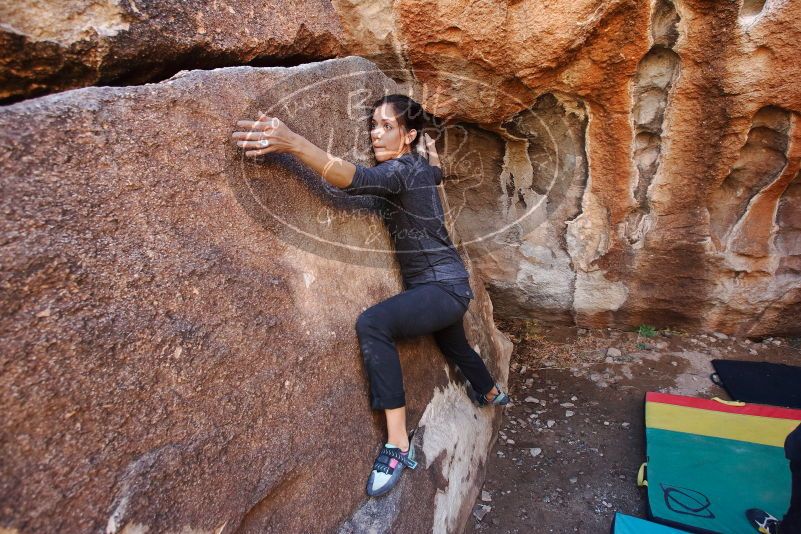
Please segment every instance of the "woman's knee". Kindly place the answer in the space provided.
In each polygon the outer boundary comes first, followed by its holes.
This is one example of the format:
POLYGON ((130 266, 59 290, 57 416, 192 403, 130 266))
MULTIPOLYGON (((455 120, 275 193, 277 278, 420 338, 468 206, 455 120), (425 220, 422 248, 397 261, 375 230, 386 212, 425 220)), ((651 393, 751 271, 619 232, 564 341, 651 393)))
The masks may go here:
POLYGON ((379 313, 372 307, 361 313, 357 319, 355 326, 356 331, 358 336, 361 338, 368 335, 385 332, 386 327, 380 317, 379 313))
POLYGON ((357 319, 355 324, 355 328, 357 333, 360 337, 364 334, 371 330, 374 326, 374 320, 372 315, 369 309, 360 314, 357 319))

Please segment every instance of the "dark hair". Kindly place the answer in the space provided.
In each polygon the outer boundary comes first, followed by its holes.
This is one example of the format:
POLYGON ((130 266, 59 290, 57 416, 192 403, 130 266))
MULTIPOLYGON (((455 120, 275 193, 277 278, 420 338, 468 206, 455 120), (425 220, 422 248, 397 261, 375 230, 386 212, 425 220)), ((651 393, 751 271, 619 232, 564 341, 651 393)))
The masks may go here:
POLYGON ((398 123, 407 131, 416 130, 416 136, 411 143, 413 144, 419 139, 425 127, 431 125, 433 121, 428 113, 427 114, 420 104, 408 96, 400 94, 391 94, 378 99, 373 105, 368 118, 368 123, 377 108, 386 103, 390 104, 397 118, 398 123))

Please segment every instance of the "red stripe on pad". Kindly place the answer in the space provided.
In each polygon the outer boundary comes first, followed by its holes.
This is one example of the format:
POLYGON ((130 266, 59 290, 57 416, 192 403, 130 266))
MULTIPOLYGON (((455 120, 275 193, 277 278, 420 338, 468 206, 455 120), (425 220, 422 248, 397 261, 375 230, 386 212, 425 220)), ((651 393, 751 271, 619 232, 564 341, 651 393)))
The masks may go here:
POLYGON ((674 405, 707 410, 744 415, 748 415, 801 421, 801 410, 754 404, 746 404, 743 406, 734 406, 725 404, 714 400, 675 395, 656 392, 646 392, 646 403, 650 402, 674 405))

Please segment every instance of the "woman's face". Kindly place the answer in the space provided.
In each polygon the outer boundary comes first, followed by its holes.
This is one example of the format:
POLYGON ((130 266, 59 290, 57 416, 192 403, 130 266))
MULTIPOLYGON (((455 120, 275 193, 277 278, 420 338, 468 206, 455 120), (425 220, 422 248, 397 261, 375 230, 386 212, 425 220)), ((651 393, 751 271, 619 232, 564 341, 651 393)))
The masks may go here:
POLYGON ((392 104, 385 103, 375 109, 370 125, 371 140, 376 160, 380 163, 400 156, 410 151, 410 144, 416 133, 415 129, 408 132, 399 126, 392 104))

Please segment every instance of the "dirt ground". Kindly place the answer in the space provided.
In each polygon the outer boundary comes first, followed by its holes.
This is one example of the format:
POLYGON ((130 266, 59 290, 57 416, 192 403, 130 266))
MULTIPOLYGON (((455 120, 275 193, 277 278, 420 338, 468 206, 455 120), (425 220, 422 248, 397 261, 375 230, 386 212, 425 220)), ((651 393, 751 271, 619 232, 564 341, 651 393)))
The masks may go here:
POLYGON ((692 334, 673 330, 632 332, 567 328, 546 328, 523 322, 498 325, 516 342, 508 386, 514 403, 505 409, 504 421, 488 462, 486 481, 465 532, 520 533, 544 532, 597 534, 609 532, 614 511, 646 517, 645 491, 636 486, 637 471, 644 459, 644 396, 649 390, 710 398, 717 396, 728 399, 724 391, 710 381, 711 360, 719 358, 767 361, 801 365, 801 338, 740 339, 716 333, 692 334))

